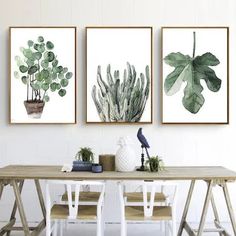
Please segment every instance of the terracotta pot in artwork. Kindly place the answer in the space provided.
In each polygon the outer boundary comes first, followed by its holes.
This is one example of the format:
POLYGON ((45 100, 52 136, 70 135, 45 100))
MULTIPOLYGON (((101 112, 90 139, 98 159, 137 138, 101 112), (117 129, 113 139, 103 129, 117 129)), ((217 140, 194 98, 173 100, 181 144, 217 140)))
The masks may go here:
POLYGON ((34 101, 30 100, 28 101, 24 101, 24 103, 27 113, 30 118, 34 118, 38 119, 41 118, 41 117, 45 103, 44 101, 34 101))

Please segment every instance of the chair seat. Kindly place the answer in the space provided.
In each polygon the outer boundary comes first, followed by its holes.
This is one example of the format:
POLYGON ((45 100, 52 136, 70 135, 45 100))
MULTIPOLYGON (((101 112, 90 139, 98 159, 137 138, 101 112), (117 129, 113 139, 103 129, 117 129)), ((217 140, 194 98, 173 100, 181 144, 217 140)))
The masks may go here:
MULTIPOLYGON (((91 205, 80 205, 79 204, 78 209, 77 219, 82 220, 96 220, 97 216, 97 206, 91 205)), ((51 218, 54 219, 68 219, 69 213, 69 209, 68 205, 54 204, 51 209, 51 218)))
MULTIPOLYGON (((85 201, 86 202, 97 202, 100 196, 100 192, 80 192, 79 197, 79 201, 81 202, 85 201)), ((68 200, 67 192, 66 192, 62 195, 62 199, 60 200, 67 202, 68 200)), ((72 192, 72 201, 75 201, 75 192, 72 192)))
POLYGON ((125 209, 125 216, 126 220, 144 221, 147 220, 147 221, 154 220, 171 220, 172 218, 172 214, 171 207, 169 206, 155 206, 153 210, 153 216, 149 217, 145 217, 144 215, 144 211, 143 206, 126 206, 125 209))
MULTIPOLYGON (((143 202, 143 193, 141 192, 128 192, 124 193, 124 195, 127 199, 127 202, 143 202)), ((157 192, 155 195, 155 200, 153 201, 158 202, 164 202, 166 201, 166 197, 164 193, 160 192, 157 192)), ((149 200, 150 198, 150 193, 147 193, 147 196, 149 200)))

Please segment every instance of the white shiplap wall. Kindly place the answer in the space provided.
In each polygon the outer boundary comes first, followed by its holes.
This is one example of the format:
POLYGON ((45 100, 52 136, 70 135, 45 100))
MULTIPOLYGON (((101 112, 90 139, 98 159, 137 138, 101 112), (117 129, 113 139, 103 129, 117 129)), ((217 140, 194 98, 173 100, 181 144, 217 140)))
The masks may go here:
MULTIPOLYGON (((144 126, 145 135, 150 139, 151 153, 161 155, 167 165, 223 165, 232 169, 236 170, 236 151, 235 147, 236 131, 236 72, 235 68, 236 58, 235 54, 236 32, 236 2, 231 0, 89 0, 1 0, 0 15, 0 143, 0 165, 15 164, 60 164, 71 162, 74 155, 80 146, 91 146, 97 154, 102 153, 114 153, 117 148, 116 143, 118 138, 123 135, 129 135, 135 138, 138 126, 113 126, 85 125, 85 113, 86 109, 85 98, 85 26, 153 26, 154 30, 154 95, 153 100, 154 120, 153 124, 144 126), (230 125, 226 126, 207 125, 174 125, 168 126, 160 124, 160 26, 230 26, 230 125), (8 26, 71 26, 78 26, 78 49, 77 53, 78 89, 78 125, 8 125, 8 119, 9 86, 8 63, 9 58, 8 49, 9 43, 8 26)), ((26 204, 27 213, 29 220, 34 221, 40 219, 40 212, 36 204, 37 200, 32 186, 29 182, 22 193, 26 204)), ((109 183, 106 220, 111 221, 118 221, 118 204, 113 204, 117 200, 114 183, 109 183)), ((194 199, 194 207, 190 215, 190 220, 195 221, 199 220, 205 185, 200 183, 197 187, 198 194, 194 199)), ((11 206, 12 194, 11 190, 7 189, 0 204, 0 221, 8 219, 11 206)), ((188 184, 184 181, 180 186, 180 192, 178 208, 179 217, 182 211, 188 184)), ((220 214, 223 221, 230 221, 223 207, 222 196, 219 191, 216 198, 217 204, 222 205, 220 214)), ((234 197, 236 193, 236 185, 230 186, 234 208, 236 211, 236 202, 234 197)), ((139 154, 139 143, 135 142, 138 156, 139 154)))

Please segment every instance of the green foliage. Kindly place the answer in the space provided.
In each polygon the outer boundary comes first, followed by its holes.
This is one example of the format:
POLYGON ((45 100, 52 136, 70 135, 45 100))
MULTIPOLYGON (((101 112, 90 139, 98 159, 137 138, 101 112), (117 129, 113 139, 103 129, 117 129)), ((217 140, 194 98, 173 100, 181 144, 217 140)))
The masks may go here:
POLYGON ((22 64, 19 68, 20 72, 22 73, 26 73, 28 71, 28 67, 27 67, 23 65, 22 64))
POLYGON ((182 103, 185 108, 190 112, 194 114, 198 113, 198 112, 204 104, 205 100, 202 94, 203 88, 200 81, 204 80, 209 90, 213 92, 217 92, 221 87, 221 81, 216 75, 213 69, 208 66, 217 66, 220 62, 214 55, 208 52, 200 56, 195 56, 195 31, 194 34, 194 39, 193 58, 188 55, 184 55, 179 52, 175 53, 171 53, 164 58, 165 63, 175 68, 166 78, 164 84, 164 88, 166 95, 171 96, 178 92, 185 81, 186 85, 184 91, 184 96, 182 99, 182 103))
POLYGON ((58 83, 57 82, 56 88, 57 90, 61 89, 61 85, 58 83))
POLYGON ((21 78, 20 77, 20 75, 18 71, 14 71, 14 77, 17 79, 21 78))
POLYGON ((48 62, 52 62, 53 61, 55 57, 53 52, 50 51, 45 53, 44 54, 45 61, 46 59, 48 62))
POLYGON ((44 78, 43 77, 41 74, 41 72, 39 72, 35 74, 35 79, 38 81, 43 81, 44 78))
POLYGON ((62 72, 58 74, 58 78, 62 80, 63 78, 64 80, 64 73, 62 72))
POLYGON ((92 91, 92 97, 101 121, 110 122, 137 122, 140 120, 145 108, 146 103, 149 96, 150 88, 150 81, 149 68, 150 67, 146 66, 145 75, 141 72, 140 77, 137 77, 135 67, 127 63, 127 69, 124 70, 123 80, 120 79, 120 75, 118 70, 114 71, 114 76, 112 76, 111 71, 110 65, 107 66, 107 83, 102 78, 101 72, 101 68, 102 67, 98 66, 97 75, 97 82, 99 87, 98 92, 95 85, 93 86, 92 91))
POLYGON ((50 88, 52 92, 56 91, 57 87, 57 83, 53 82, 54 83, 50 84, 50 88))
POLYGON ((15 56, 15 59, 18 67, 21 67, 19 66, 24 65, 24 62, 22 60, 19 56, 15 56))
POLYGON ((47 83, 43 83, 41 86, 41 88, 45 91, 47 91, 49 88, 49 84, 47 83))
POLYGON ((41 84, 37 82, 38 83, 34 83, 31 85, 34 90, 39 90, 41 86, 40 87, 41 84))
POLYGON ((60 83, 62 87, 66 87, 68 85, 69 81, 66 79, 62 79, 60 83))
POLYGON ((31 49, 24 49, 23 51, 23 55, 27 58, 29 59, 33 59, 33 53, 31 49))
POLYGON ((47 94, 44 98, 44 100, 45 102, 49 102, 50 99, 48 95, 47 94))
POLYGON ((76 160, 84 161, 87 162, 91 162, 91 164, 94 160, 94 154, 91 149, 92 148, 86 147, 82 148, 80 148, 80 149, 77 153, 75 157, 76 160))
POLYGON ((64 89, 60 89, 58 92, 58 94, 62 97, 66 95, 66 90, 64 89))
POLYGON ((38 37, 38 42, 42 43, 43 41, 44 43, 44 38, 41 36, 38 37))
POLYGON ((37 72, 38 68, 37 70, 37 66, 34 65, 30 67, 28 71, 28 74, 31 75, 32 75, 37 72))
POLYGON ((66 73, 66 79, 68 79, 72 78, 73 74, 71 72, 67 72, 69 73, 66 73))
POLYGON ((24 84, 27 84, 27 77, 26 76, 22 76, 22 78, 21 79, 24 84))
POLYGON ((158 156, 153 156, 149 158, 146 162, 147 163, 145 163, 148 168, 151 172, 158 172, 162 170, 164 170, 164 163, 162 159, 158 156))
POLYGON ((43 44, 36 44, 38 43, 34 44, 34 46, 33 46, 35 50, 41 53, 43 53, 45 50, 45 45, 43 44))
MULTIPOLYGON (((50 99, 48 93, 49 91, 52 92, 58 91, 58 96, 62 97, 66 95, 65 87, 69 85, 69 79, 73 76, 73 72, 68 72, 68 68, 61 65, 58 65, 59 63, 55 54, 52 50, 54 49, 54 44, 50 41, 45 41, 44 36, 40 36, 36 39, 36 43, 32 40, 27 40, 27 47, 21 47, 20 50, 22 53, 22 58, 19 56, 15 56, 16 63, 18 68, 14 73, 15 78, 21 78, 22 83, 26 85, 29 89, 30 86, 32 90, 32 95, 31 100, 48 102, 50 99)), ((28 99, 29 91, 27 88, 27 101, 28 99)))
POLYGON ((47 40, 46 46, 48 50, 52 50, 54 48, 54 44, 52 42, 48 41, 47 40))
POLYGON ((57 72, 59 73, 63 72, 63 67, 62 66, 58 66, 56 69, 57 72))
POLYGON ((36 60, 40 60, 42 57, 42 53, 38 52, 36 52, 34 53, 34 57, 36 60))
POLYGON ((28 46, 31 47, 33 46, 34 42, 32 40, 28 40, 28 46))
POLYGON ((33 66, 34 64, 34 60, 28 59, 26 62, 26 63, 28 66, 29 67, 33 66))
POLYGON ((41 65, 44 69, 48 68, 49 64, 49 61, 45 60, 43 60, 41 61, 41 65))
POLYGON ((52 63, 52 66, 55 67, 58 65, 58 60, 54 60, 52 63))

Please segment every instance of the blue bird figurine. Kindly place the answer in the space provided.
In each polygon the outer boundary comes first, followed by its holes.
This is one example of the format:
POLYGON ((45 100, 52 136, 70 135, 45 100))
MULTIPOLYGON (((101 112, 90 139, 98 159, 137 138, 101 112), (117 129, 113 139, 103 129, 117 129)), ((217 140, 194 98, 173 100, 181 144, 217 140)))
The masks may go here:
POLYGON ((139 128, 137 135, 138 140, 140 141, 142 149, 143 148, 145 148, 146 153, 148 158, 150 158, 150 156, 147 149, 150 148, 149 144, 148 144, 147 140, 143 134, 142 133, 142 128, 139 128))
POLYGON ((150 147, 145 137, 142 133, 142 128, 139 128, 137 135, 138 138, 140 142, 144 148, 147 147, 145 148, 150 148, 150 147))

